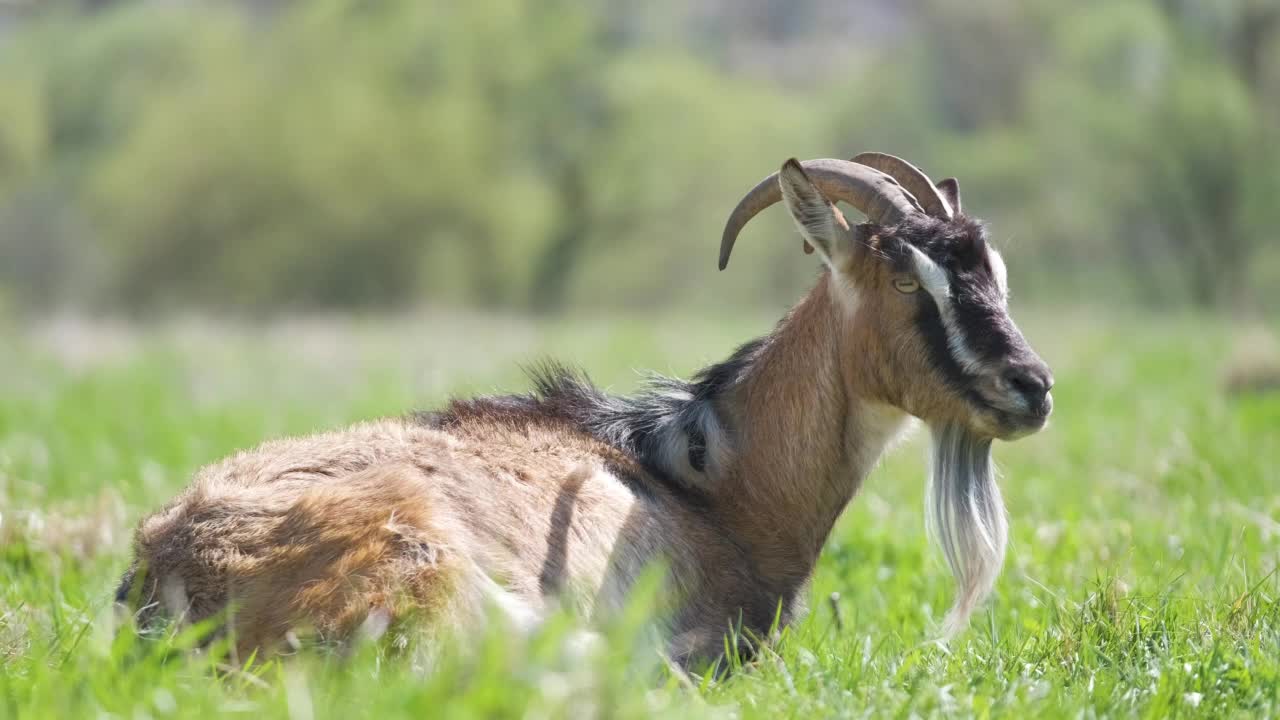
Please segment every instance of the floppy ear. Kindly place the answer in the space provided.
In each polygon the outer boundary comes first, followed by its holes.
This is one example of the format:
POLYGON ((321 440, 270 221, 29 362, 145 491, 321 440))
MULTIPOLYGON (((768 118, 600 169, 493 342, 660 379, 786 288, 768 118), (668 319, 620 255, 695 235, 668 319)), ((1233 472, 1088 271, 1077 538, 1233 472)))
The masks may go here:
POLYGON ((842 213, 821 192, 809 178, 797 160, 793 158, 784 163, 777 177, 785 204, 804 239, 806 254, 817 248, 825 263, 834 267, 834 257, 841 247, 841 238, 848 230, 849 226, 842 213))

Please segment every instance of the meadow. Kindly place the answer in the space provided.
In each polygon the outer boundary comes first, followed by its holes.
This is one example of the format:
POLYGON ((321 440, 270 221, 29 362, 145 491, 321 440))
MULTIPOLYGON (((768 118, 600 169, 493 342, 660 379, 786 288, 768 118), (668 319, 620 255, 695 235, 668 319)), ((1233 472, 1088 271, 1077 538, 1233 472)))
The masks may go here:
POLYGON ((776 316, 626 318, 579 316, 554 321, 428 310, 392 318, 314 317, 255 325, 188 319, 146 327, 69 318, 0 330, 0 718, 650 717, 1215 717, 1280 715, 1280 394, 1225 394, 1222 374, 1244 329, 1214 316, 1155 316, 1126 311, 1032 312, 1019 313, 1031 341, 1056 370, 1056 415, 1046 432, 995 449, 1011 520, 1011 548, 995 594, 968 631, 945 646, 932 640, 950 600, 951 576, 924 532, 924 428, 875 470, 835 529, 813 581, 810 615, 762 656, 726 677, 678 678, 664 671, 637 636, 635 617, 621 619, 596 657, 584 657, 557 641, 570 622, 558 617, 535 637, 520 640, 496 628, 474 656, 440 659, 429 672, 393 649, 372 642, 350 654, 310 650, 281 660, 228 667, 215 657, 184 652, 187 635, 143 642, 115 631, 110 596, 128 558, 131 528, 140 516, 166 501, 200 465, 273 436, 306 432, 437 405, 450 395, 523 390, 520 363, 550 354, 579 365, 611 390, 626 391, 639 383, 639 368, 685 375, 770 326, 776 316))

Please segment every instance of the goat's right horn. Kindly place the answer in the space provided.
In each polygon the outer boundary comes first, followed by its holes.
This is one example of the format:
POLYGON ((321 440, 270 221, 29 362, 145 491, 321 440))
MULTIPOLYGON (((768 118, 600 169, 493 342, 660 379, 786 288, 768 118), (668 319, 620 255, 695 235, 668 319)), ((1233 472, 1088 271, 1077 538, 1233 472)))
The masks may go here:
POLYGON ((925 173, 915 166, 899 157, 879 152, 864 152, 854 157, 851 161, 877 169, 891 176, 915 197, 930 216, 945 220, 951 219, 954 213, 951 205, 925 173))
MULTIPOLYGON (((808 177, 829 200, 847 202, 865 215, 873 223, 880 225, 893 225, 910 215, 923 212, 922 208, 913 196, 888 174, 862 164, 845 160, 828 158, 811 160, 800 163, 808 177)), ((723 233, 719 259, 719 269, 725 269, 738 235, 743 227, 758 213, 781 200, 782 192, 775 172, 769 175, 744 196, 730 215, 723 233)))

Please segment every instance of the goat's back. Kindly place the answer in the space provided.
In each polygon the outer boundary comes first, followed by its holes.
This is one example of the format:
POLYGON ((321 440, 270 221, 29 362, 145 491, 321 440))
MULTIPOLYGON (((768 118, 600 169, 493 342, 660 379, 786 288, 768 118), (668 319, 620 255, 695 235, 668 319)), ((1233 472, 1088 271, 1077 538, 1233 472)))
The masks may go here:
POLYGON ((670 512, 668 496, 644 490, 644 470, 616 449, 558 423, 515 423, 480 417, 452 423, 448 429, 421 418, 386 420, 313 436, 269 442, 201 470, 182 494, 140 523, 135 540, 135 560, 116 597, 135 608, 144 627, 160 617, 194 623, 223 613, 242 653, 274 647, 287 637, 308 631, 324 639, 345 639, 364 623, 413 619, 439 627, 461 626, 496 608, 518 623, 535 622, 549 597, 568 596, 586 611, 619 602, 637 574, 655 555, 681 543, 680 514, 670 512))

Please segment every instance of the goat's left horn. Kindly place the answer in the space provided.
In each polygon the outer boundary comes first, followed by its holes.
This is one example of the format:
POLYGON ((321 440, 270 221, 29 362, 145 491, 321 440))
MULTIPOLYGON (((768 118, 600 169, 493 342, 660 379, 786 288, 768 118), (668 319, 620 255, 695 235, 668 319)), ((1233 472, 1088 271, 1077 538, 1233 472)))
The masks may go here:
MULTIPOLYGON (((800 163, 807 176, 829 200, 847 202, 864 214, 873 223, 884 226, 894 225, 906 217, 922 212, 920 205, 893 177, 876 169, 854 162, 837 159, 815 159, 800 163)), ((743 227, 758 213, 783 199, 776 171, 764 179, 742 198, 728 220, 722 236, 718 268, 725 269, 738 235, 743 227)))
POLYGON ((893 177, 915 197, 929 215, 943 220, 951 219, 954 214, 951 205, 924 172, 910 163, 896 156, 875 152, 865 152, 854 157, 852 161, 877 169, 893 177))

